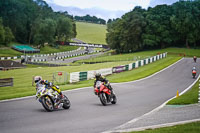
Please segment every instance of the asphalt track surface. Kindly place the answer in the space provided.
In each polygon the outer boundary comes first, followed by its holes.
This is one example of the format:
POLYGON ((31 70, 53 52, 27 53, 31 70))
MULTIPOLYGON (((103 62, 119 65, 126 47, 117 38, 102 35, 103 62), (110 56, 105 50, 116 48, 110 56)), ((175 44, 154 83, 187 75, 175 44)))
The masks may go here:
POLYGON ((185 58, 180 61, 174 65, 163 71, 149 78, 142 80, 125 83, 114 84, 112 85, 114 89, 118 99, 117 105, 102 106, 100 102, 98 97, 94 95, 92 87, 70 91, 64 92, 69 98, 71 102, 72 106, 69 110, 59 110, 52 112, 46 112, 43 108, 41 104, 37 101, 33 97, 19 100, 0 102, 0 133, 31 133, 42 132, 55 133, 53 132, 62 133, 97 133, 105 131, 110 130, 127 122, 135 118, 139 117, 161 105, 163 103, 176 95, 177 89, 181 92, 189 86, 196 80, 192 78, 191 71, 192 67, 195 66, 197 67, 197 75, 199 75, 200 67, 200 60, 195 64, 191 58, 185 58))

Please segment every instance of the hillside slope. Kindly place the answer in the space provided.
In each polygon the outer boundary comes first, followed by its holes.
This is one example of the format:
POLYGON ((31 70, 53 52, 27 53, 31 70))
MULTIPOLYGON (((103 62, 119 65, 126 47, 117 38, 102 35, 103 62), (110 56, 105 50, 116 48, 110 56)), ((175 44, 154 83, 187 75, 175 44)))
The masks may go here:
POLYGON ((106 25, 95 24, 91 23, 80 22, 76 22, 76 26, 77 34, 76 38, 81 40, 87 43, 105 44, 106 44, 105 37, 106 39, 106 27, 107 29, 106 25))

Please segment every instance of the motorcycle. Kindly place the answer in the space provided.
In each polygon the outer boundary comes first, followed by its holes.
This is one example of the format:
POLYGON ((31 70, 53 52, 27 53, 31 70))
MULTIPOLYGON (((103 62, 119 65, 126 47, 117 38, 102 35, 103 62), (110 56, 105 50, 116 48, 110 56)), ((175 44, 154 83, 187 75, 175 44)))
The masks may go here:
POLYGON ((100 99, 101 103, 105 106, 108 105, 106 104, 111 102, 112 104, 116 104, 117 100, 116 96, 113 91, 113 93, 111 93, 111 90, 110 90, 105 86, 103 82, 99 81, 96 82, 96 88, 95 86, 94 92, 100 99))
POLYGON ((192 70, 192 75, 194 79, 196 75, 196 70, 192 70))
MULTIPOLYGON (((64 98, 60 98, 60 96, 57 91, 55 91, 51 88, 46 88, 45 85, 40 85, 35 89, 37 90, 36 95, 36 100, 40 100, 39 101, 45 109, 49 112, 53 111, 53 110, 61 108, 68 109, 69 109, 71 104, 70 103, 69 99, 64 94, 64 98)), ((55 87, 59 87, 57 86, 52 86, 55 87)))

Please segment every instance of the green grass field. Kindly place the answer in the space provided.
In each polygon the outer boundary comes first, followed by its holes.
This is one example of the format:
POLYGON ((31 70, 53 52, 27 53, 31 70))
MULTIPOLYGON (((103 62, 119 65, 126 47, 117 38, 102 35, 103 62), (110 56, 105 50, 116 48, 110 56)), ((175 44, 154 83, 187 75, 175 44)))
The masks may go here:
POLYGON ((19 52, 8 47, 4 47, 6 48, 0 48, 0 57, 10 57, 23 55, 23 53, 19 52))
POLYGON ((200 129, 200 122, 193 122, 191 123, 184 124, 173 126, 160 128, 154 129, 148 129, 143 131, 139 131, 131 132, 132 133, 199 133, 200 129))
POLYGON ((77 31, 77 35, 76 38, 81 40, 87 43, 103 44, 106 44, 105 37, 106 39, 106 27, 107 29, 106 25, 95 24, 82 22, 76 22, 77 31))

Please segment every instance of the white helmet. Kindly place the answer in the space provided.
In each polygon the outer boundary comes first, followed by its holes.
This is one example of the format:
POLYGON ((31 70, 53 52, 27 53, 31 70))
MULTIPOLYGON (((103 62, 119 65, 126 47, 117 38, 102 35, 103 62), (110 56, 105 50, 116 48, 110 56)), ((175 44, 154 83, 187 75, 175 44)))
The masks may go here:
POLYGON ((40 76, 35 76, 34 79, 35 83, 40 82, 38 81, 42 80, 42 77, 40 76))

